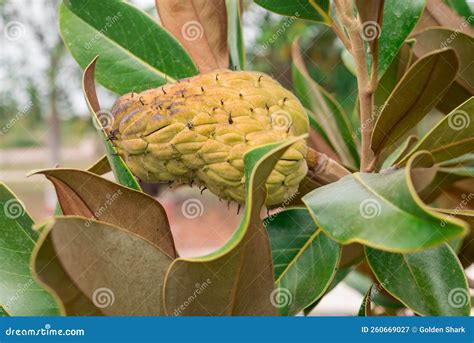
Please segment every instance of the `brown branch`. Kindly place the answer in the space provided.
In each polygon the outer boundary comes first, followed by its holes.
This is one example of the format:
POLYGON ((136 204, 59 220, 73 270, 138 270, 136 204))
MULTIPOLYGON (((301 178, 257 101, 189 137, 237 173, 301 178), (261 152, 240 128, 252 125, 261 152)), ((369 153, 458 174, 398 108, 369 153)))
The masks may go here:
MULTIPOLYGON (((365 45, 361 34, 362 30, 362 25, 359 19, 354 16, 353 4, 352 0, 335 0, 337 14, 348 33, 352 48, 350 52, 354 58, 356 70, 356 74, 358 86, 358 93, 360 110, 361 128, 361 171, 370 172, 372 167, 371 162, 375 156, 370 146, 370 142, 373 129, 373 98, 374 88, 371 87, 376 82, 369 79, 369 75, 365 51, 365 45)), ((372 79, 376 76, 377 72, 373 72, 372 79)), ((372 69, 377 68, 377 63, 374 64, 372 69)))
POLYGON ((307 154, 306 159, 309 169, 307 176, 319 184, 323 185, 335 182, 341 178, 351 173, 349 171, 337 162, 326 155, 309 148, 307 154))
POLYGON ((336 22, 336 21, 333 20, 331 24, 331 27, 336 35, 337 35, 343 44, 345 48, 349 51, 351 51, 351 44, 349 40, 343 31, 336 22))

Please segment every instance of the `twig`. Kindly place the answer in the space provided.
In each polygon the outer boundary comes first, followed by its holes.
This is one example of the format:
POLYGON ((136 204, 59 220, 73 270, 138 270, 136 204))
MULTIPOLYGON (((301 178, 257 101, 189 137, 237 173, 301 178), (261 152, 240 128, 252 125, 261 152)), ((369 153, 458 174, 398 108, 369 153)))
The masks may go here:
POLYGON ((309 167, 308 176, 319 184, 323 185, 338 181, 341 178, 351 173, 349 171, 337 162, 326 155, 309 148, 306 158, 309 167))
POLYGON ((339 26, 336 21, 333 20, 331 24, 331 27, 336 35, 337 35, 343 44, 346 49, 350 52, 351 50, 351 44, 349 40, 343 31, 339 26))
MULTIPOLYGON (((372 80, 377 77, 377 71, 372 73, 372 79, 369 79, 368 69, 365 51, 365 45, 361 35, 362 25, 359 19, 354 16, 354 13, 352 0, 335 0, 337 14, 348 33, 352 49, 350 51, 353 57, 355 63, 358 88, 358 93, 360 108, 361 130, 361 171, 370 172, 373 167, 370 162, 374 159, 374 154, 370 147, 370 143, 373 127, 373 121, 372 117, 373 111, 373 98, 374 88, 372 86, 376 82, 372 80)), ((377 67, 377 63, 372 65, 372 70, 377 67)))

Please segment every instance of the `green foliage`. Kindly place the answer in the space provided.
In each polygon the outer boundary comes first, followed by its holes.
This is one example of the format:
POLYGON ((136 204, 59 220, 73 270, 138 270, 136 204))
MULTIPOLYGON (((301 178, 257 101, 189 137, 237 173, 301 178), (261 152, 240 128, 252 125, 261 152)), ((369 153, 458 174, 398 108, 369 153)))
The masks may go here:
POLYGON ((0 237, 0 258, 2 262, 0 269, 0 305, 5 313, 15 316, 38 316, 59 315, 60 307, 52 296, 38 284, 35 280, 30 268, 30 257, 40 234, 32 229, 33 221, 21 202, 4 184, 0 183, 0 237))

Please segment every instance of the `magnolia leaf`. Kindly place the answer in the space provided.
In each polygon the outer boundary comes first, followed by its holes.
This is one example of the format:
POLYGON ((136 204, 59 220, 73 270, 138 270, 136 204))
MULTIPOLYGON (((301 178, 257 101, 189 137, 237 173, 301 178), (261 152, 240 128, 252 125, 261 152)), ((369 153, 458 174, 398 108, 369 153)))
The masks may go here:
POLYGON ((469 315, 470 309, 469 287, 461 265, 449 244, 445 243, 438 247, 418 252, 407 254, 399 254, 382 251, 366 247, 366 254, 368 262, 375 275, 385 289, 393 296, 415 312, 422 315, 451 316, 469 315))
POLYGON ((90 172, 97 175, 103 175, 111 171, 112 170, 110 165, 108 161, 107 155, 104 155, 91 166, 86 170, 90 172))
MULTIPOLYGON (((191 0, 169 1, 155 0, 156 7, 158 11, 162 25, 174 35, 186 49, 196 63, 200 73, 206 73, 219 68, 228 68, 229 62, 229 53, 227 43, 227 17, 225 0, 210 1, 202 0, 191 0)), ((181 63, 175 63, 178 67, 181 63)))
POLYGON ((384 3, 384 13, 383 24, 381 30, 374 25, 366 25, 364 32, 366 32, 367 39, 371 39, 375 36, 373 34, 380 34, 379 41, 379 60, 378 70, 379 78, 383 75, 397 54, 400 48, 415 26, 420 18, 425 4, 425 0, 413 0, 409 1, 403 0, 391 0, 384 3))
MULTIPOLYGON (((444 4, 442 0, 431 0, 426 2, 426 8, 421 19, 416 27, 414 31, 418 32, 429 27, 445 27, 455 31, 462 31, 471 36, 474 36, 474 29, 469 25, 471 20, 460 17, 455 11, 445 4, 444 4)), ((459 2, 461 0, 455 0, 459 2)))
POLYGON ((371 307, 372 299, 372 294, 375 288, 374 289, 374 284, 372 284, 364 297, 358 313, 358 316, 372 316, 372 311, 371 307))
POLYGON ((336 272, 341 250, 340 245, 329 238, 320 230, 316 228, 307 210, 303 208, 293 208, 268 216, 263 222, 267 229, 271 243, 275 274, 275 280, 278 292, 273 298, 281 315, 294 315, 310 305, 322 296, 329 286, 336 272))
POLYGON ((139 10, 126 2, 114 0, 90 1, 85 2, 81 0, 63 0, 59 8, 61 34, 66 46, 82 68, 86 68, 95 56, 100 55, 101 59, 97 67, 97 78, 99 83, 114 92, 121 95, 133 91, 138 92, 159 86, 175 79, 196 75, 197 70, 190 57, 181 45, 149 15, 139 10))
POLYGON ((359 163, 359 157, 357 148, 354 137, 355 133, 348 118, 346 113, 333 97, 312 79, 307 70, 300 52, 299 40, 298 38, 293 41, 292 49, 293 65, 292 67, 295 92, 304 106, 310 109, 328 137, 331 144, 339 155, 344 164, 356 168, 359 163))
POLYGON ((469 19, 474 13, 469 6, 469 5, 466 0, 444 0, 444 3, 453 9, 460 16, 472 26, 474 26, 474 22, 470 21, 469 19))
POLYGON ((83 74, 82 83, 83 93, 94 124, 98 131, 106 148, 107 158, 117 181, 123 185, 136 190, 141 190, 140 186, 132 174, 130 170, 116 150, 109 138, 106 129, 109 129, 112 125, 114 119, 111 112, 101 111, 99 102, 97 97, 94 78, 96 64, 98 59, 97 55, 85 69, 83 74))
POLYGON ((413 50, 416 57, 418 58, 440 47, 448 47, 455 50, 459 59, 460 67, 456 79, 437 106, 442 111, 447 113, 464 102, 470 97, 474 95, 474 86, 472 82, 474 78, 474 67, 471 56, 474 56, 474 38, 470 36, 463 30, 459 30, 459 27, 453 29, 449 29, 444 27, 434 27, 419 32, 412 37, 417 40, 413 50))
POLYGON ((404 142, 399 146, 391 153, 385 159, 382 165, 382 169, 388 168, 394 165, 401 159, 409 152, 413 149, 414 145, 418 142, 418 138, 413 135, 411 135, 406 138, 404 142))
POLYGON ((474 128, 474 97, 472 97, 462 104, 445 117, 431 130, 422 138, 409 154, 404 157, 397 165, 403 165, 415 152, 424 150, 429 151, 432 155, 435 163, 441 162, 455 158, 467 153, 472 152, 474 141, 473 126, 474 128))
POLYGON ((368 44, 370 48, 370 52, 373 60, 374 58, 378 58, 378 47, 380 31, 381 29, 384 11, 384 0, 355 0, 355 2, 358 12, 360 20, 362 24, 362 29, 365 37, 368 41, 368 44), (375 30, 372 34, 371 30, 375 30))
POLYGON ((91 308, 91 303, 97 308, 93 313, 99 311, 105 315, 164 315, 164 311, 162 293, 164 276, 172 260, 155 245, 131 232, 106 223, 75 216, 53 218, 43 225, 43 230, 34 254, 36 273, 41 280, 55 290, 58 296, 65 295, 64 287, 73 282, 89 301, 87 305, 83 304, 83 308, 91 308), (54 253, 70 279, 60 278, 50 269, 56 268, 58 262, 50 263, 44 256, 51 254, 50 248, 54 246, 54 253))
POLYGON ((409 67, 411 63, 413 55, 412 48, 415 40, 411 39, 404 42, 397 54, 397 55, 392 61, 386 71, 380 79, 374 95, 374 116, 377 117, 383 109, 384 105, 386 101, 409 67))
POLYGON ((0 305, 0 317, 10 316, 10 314, 5 310, 3 306, 0 305))
POLYGON ((337 285, 345 279, 345 277, 355 268, 352 266, 348 267, 345 267, 337 270, 335 275, 331 283, 324 294, 320 298, 304 309, 303 313, 306 317, 307 316, 312 312, 324 297, 324 295, 328 293, 334 289, 337 285))
POLYGON ((38 238, 39 234, 32 229, 33 221, 21 201, 16 198, 12 191, 0 182, 0 289, 0 307, 11 316, 52 316, 61 314, 61 306, 50 293, 34 280, 29 264, 31 254, 38 238))
POLYGON ((400 81, 386 102, 380 114, 377 118, 372 136, 371 147, 375 154, 379 154, 383 148, 387 147, 393 144, 420 121, 436 104, 446 91, 455 78, 458 68, 458 62, 455 51, 451 49, 444 49, 435 51, 425 56, 412 65, 404 76, 400 81))
POLYGON ((227 36, 228 36, 227 41, 229 51, 230 63, 231 69, 244 70, 246 62, 245 61, 246 58, 245 53, 245 44, 243 39, 242 18, 242 7, 241 9, 242 2, 233 0, 225 0, 226 2, 228 31, 227 36))
POLYGON ((166 277, 164 298, 168 315, 273 315, 277 313, 272 297, 275 293, 273 267, 269 241, 267 233, 260 219, 260 212, 266 197, 265 181, 276 163, 289 146, 303 137, 298 137, 283 143, 278 143, 266 145, 253 149, 244 156, 246 188, 247 192, 246 203, 241 223, 230 240, 222 247, 216 251, 206 256, 197 258, 178 258, 172 264, 166 277), (190 294, 199 294, 197 301, 188 302, 190 294))
POLYGON ((329 14, 330 8, 330 0, 306 0, 298 1, 276 0, 254 0, 257 4, 271 11, 282 15, 309 20, 329 25, 331 24, 332 20, 329 14))
POLYGON ((63 215, 75 215, 98 220, 113 225, 142 237, 142 238, 159 247, 163 253, 174 259, 177 255, 165 210, 157 200, 141 192, 130 189, 105 179, 90 172, 74 169, 50 169, 36 172, 36 174, 43 174, 52 182, 56 190, 63 215))
POLYGON ((410 252, 436 246, 455 238, 464 236, 468 229, 467 224, 454 218, 447 218, 428 208, 418 196, 411 175, 411 170, 407 169, 381 174, 356 173, 345 177, 334 183, 319 188, 303 197, 303 201, 310 211, 316 224, 320 228, 332 238, 343 244, 358 242, 379 249, 395 252, 410 252))
MULTIPOLYGON (((50 236, 44 240, 40 239, 32 254, 30 262, 32 271, 36 280, 45 285, 56 298, 60 299, 61 307, 61 313, 67 316, 100 316, 104 315, 101 310, 101 308, 96 306, 93 301, 86 296, 72 280, 64 268, 51 238, 50 236)), ((46 229, 47 232, 50 221, 36 225, 38 231, 42 232, 46 229)))
MULTIPOLYGON (((367 295, 369 290, 377 280, 370 269, 371 268, 367 265, 367 269, 370 274, 356 270, 353 270, 344 280, 344 284, 356 291, 362 296, 367 295)), ((398 300, 394 298, 382 288, 380 286, 372 292, 371 297, 371 303, 381 306, 387 309, 398 310, 405 307, 398 300)), ((364 261, 365 259, 365 247, 364 249, 364 261)))

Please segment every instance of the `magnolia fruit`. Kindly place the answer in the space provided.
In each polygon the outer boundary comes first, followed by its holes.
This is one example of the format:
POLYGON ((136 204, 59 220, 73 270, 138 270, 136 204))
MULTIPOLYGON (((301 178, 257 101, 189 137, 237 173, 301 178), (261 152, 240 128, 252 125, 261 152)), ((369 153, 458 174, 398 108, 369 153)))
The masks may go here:
MULTIPOLYGON (((307 113, 295 96, 266 74, 255 72, 219 70, 139 93, 129 93, 119 98, 112 109, 113 121, 109 133, 115 146, 135 176, 146 182, 194 182, 206 187, 221 198, 244 203, 245 199, 244 161, 243 156, 251 148, 280 141, 307 133, 309 129, 307 113)), ((292 145, 276 164, 267 181, 267 205, 276 205, 291 197, 298 189, 299 183, 307 173, 308 167, 305 159, 307 152, 306 141, 300 140, 292 145)))

